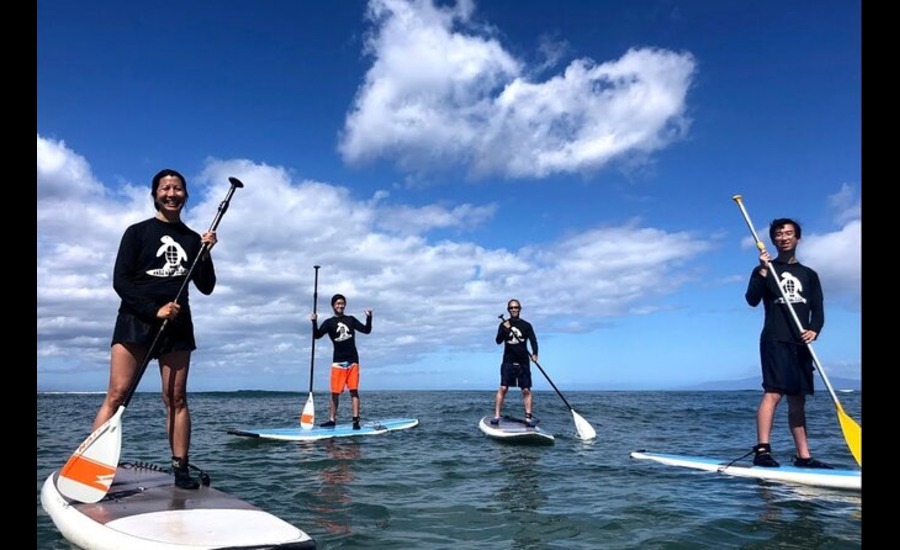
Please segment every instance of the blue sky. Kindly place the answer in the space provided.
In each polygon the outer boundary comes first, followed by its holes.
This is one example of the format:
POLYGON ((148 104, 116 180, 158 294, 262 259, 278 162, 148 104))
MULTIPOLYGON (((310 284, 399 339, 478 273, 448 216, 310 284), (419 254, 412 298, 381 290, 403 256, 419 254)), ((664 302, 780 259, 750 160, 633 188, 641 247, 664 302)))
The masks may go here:
MULTIPOLYGON (((118 304, 110 279, 119 238, 127 225, 153 215, 148 182, 159 169, 170 166, 187 175, 190 198, 183 219, 200 233, 210 226, 234 176, 243 180, 218 228, 219 242, 213 252, 219 281, 211 297, 190 289, 199 348, 194 354, 189 390, 272 389, 306 391, 309 385, 314 268, 319 270, 318 313, 328 315, 333 292, 346 294, 348 315, 374 309, 374 331, 359 337, 363 389, 495 389, 501 350, 493 338, 507 299, 518 298, 539 336, 541 365, 560 390, 661 389, 758 376, 757 342, 763 315, 742 298, 757 254, 733 195, 740 194, 761 237, 773 217, 792 216, 804 225, 798 257, 820 273, 826 297, 826 326, 814 347, 828 376, 861 379, 861 2, 571 1, 502 0, 445 2, 385 0, 362 2, 137 2, 37 0, 37 390, 103 391, 107 383, 109 342, 118 304)), ((326 393, 331 344, 316 341, 314 390, 326 393)), ((156 392, 160 382, 151 365, 139 389, 156 392)), ((536 370, 536 389, 552 389, 536 370)))

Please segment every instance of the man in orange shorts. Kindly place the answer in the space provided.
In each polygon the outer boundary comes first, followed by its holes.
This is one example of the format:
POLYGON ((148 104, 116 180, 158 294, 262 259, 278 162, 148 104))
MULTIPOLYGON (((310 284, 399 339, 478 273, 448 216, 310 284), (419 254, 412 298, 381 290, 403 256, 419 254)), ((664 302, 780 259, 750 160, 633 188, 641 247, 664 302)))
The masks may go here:
POLYGON ((331 393, 329 420, 319 425, 323 427, 335 427, 339 396, 347 387, 351 397, 353 429, 360 429, 360 403, 358 391, 359 383, 359 357, 355 337, 356 332, 367 334, 371 333, 373 310, 365 309, 366 320, 365 325, 355 317, 345 315, 346 299, 342 294, 336 294, 330 299, 334 315, 324 321, 320 327, 317 322, 317 316, 314 312, 311 316, 313 324, 313 335, 316 340, 328 334, 334 346, 330 379, 331 393))

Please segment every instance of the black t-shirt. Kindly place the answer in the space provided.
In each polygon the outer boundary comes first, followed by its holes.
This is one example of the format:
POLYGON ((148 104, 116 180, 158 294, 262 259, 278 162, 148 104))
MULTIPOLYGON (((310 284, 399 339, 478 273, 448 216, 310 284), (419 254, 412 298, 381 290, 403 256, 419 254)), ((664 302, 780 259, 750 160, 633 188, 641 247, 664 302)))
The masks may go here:
MULTIPOLYGON (((776 260, 770 262, 792 307, 804 329, 813 330, 819 335, 824 325, 824 306, 823 293, 818 275, 814 270, 799 263, 787 263, 776 260)), ((802 343, 796 323, 777 286, 771 272, 764 278, 759 275, 760 266, 756 265, 752 271, 745 296, 747 303, 754 307, 763 301, 765 312, 765 317, 760 339, 789 342, 802 343)))
POLYGON ((530 365, 530 355, 536 355, 538 352, 538 345, 536 336, 532 326, 530 323, 520 318, 508 318, 510 325, 510 329, 506 329, 503 322, 499 323, 497 334, 495 340, 497 344, 504 343, 504 349, 502 361, 505 363, 518 363, 522 365, 530 365), (529 354, 527 345, 530 342, 532 352, 529 354))
MULTIPOLYGON (((155 321, 158 310, 162 305, 175 299, 192 265, 202 248, 200 235, 181 222, 168 223, 154 217, 129 226, 121 238, 114 269, 113 287, 121 299, 119 311, 130 313, 149 321, 155 321)), ((212 257, 198 261, 192 275, 192 280, 200 292, 207 295, 212 293, 216 283, 216 276, 212 257)), ((182 307, 179 317, 190 317, 188 292, 186 287, 177 301, 182 307)))
POLYGON ((365 325, 353 316, 342 315, 329 317, 319 327, 314 321, 314 337, 318 339, 328 334, 334 346, 332 363, 348 362, 359 363, 358 351, 355 344, 355 331, 365 334, 370 334, 372 327, 372 317, 367 315, 365 325))

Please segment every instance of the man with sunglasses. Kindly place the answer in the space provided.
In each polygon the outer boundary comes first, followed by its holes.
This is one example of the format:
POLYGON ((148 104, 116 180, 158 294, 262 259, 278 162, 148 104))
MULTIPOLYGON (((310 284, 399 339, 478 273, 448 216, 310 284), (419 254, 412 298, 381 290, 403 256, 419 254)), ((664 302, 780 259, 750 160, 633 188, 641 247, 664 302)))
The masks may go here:
POLYGON ((500 420, 502 408, 507 391, 512 386, 518 387, 522 390, 525 414, 525 422, 528 427, 534 427, 538 421, 532 415, 533 396, 531 391, 532 383, 530 361, 538 362, 538 344, 535 332, 531 324, 520 317, 521 305, 517 299, 512 299, 508 301, 507 307, 510 317, 502 320, 498 327, 496 338, 497 345, 504 343, 504 349, 501 366, 501 377, 500 386, 495 397, 495 405, 494 418, 489 422, 493 425, 498 425, 500 420), (530 342, 531 353, 527 349, 530 342))

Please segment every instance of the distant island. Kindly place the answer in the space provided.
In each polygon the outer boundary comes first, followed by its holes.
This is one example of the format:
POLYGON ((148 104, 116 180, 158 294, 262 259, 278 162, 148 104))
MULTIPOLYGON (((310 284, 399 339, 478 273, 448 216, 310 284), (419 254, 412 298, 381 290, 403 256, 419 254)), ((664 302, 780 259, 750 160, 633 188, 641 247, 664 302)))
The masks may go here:
MULTIPOLYGON (((751 377, 738 380, 706 382, 690 386, 681 387, 676 389, 682 390, 695 391, 712 391, 716 390, 720 391, 731 390, 758 390, 762 391, 760 377, 751 377)), ((863 383, 859 380, 829 376, 829 381, 833 389, 837 392, 849 390, 852 391, 861 391, 863 383)), ((820 375, 815 374, 815 389, 818 391, 827 391, 820 375)))

